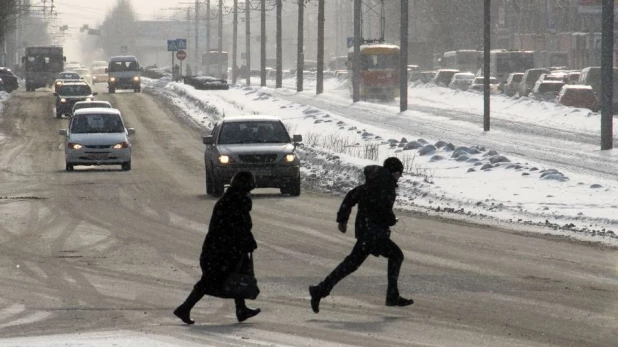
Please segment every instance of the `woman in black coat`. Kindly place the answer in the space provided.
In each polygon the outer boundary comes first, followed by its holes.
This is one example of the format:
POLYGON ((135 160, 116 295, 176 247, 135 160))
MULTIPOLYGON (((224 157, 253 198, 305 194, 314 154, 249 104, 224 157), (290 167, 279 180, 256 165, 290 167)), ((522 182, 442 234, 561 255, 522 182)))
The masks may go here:
MULTIPOLYGON (((255 178, 251 172, 239 172, 232 178, 230 186, 225 193, 215 205, 209 226, 209 230, 204 242, 200 259, 200 266, 202 270, 202 277, 195 285, 193 290, 184 302, 173 313, 187 324, 195 323, 190 317, 190 312, 194 305, 205 295, 209 295, 222 298, 229 298, 223 290, 223 284, 230 274, 236 270, 242 259, 246 266, 250 260, 248 254, 252 252, 258 247, 251 231, 252 223, 250 212, 252 208, 252 201, 248 193, 255 188, 255 178)), ((260 313, 260 309, 251 309, 246 306, 244 298, 235 298, 236 314, 239 323, 260 313)))

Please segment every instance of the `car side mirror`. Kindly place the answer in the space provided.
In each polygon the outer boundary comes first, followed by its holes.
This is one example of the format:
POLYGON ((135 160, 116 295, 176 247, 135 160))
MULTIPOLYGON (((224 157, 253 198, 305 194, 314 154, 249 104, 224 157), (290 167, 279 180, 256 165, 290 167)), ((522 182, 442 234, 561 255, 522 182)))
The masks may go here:
POLYGON ((59 131, 59 135, 67 136, 68 132, 67 133, 67 129, 60 129, 59 131))
POLYGON ((203 144, 207 145, 211 145, 214 144, 214 140, 213 136, 209 135, 205 136, 203 136, 203 144))
POLYGON ((108 73, 108 68, 105 68, 105 73, 108 73))
POLYGON ((135 129, 133 128, 127 128, 127 131, 128 135, 134 135, 135 133, 135 129))
POLYGON ((293 142, 296 143, 301 143, 302 141, 302 135, 298 134, 294 134, 293 137, 293 142))
POLYGON ((92 95, 94 96, 98 95, 98 92, 93 92, 92 95))

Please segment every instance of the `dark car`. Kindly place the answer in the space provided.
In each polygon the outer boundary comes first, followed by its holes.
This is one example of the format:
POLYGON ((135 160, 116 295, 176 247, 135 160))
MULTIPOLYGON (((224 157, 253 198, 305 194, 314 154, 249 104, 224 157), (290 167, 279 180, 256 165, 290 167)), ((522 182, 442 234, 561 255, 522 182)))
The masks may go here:
POLYGON ((0 78, 2 78, 4 91, 8 92, 9 93, 13 91, 14 90, 18 89, 19 86, 18 81, 18 77, 14 75, 11 69, 4 67, 0 67, 0 78))
POLYGON ((530 93, 530 97, 540 101, 555 101, 561 89, 565 84, 563 81, 549 80, 540 80, 536 82, 532 92, 530 93))
POLYGON ((197 89, 202 90, 228 90, 229 86, 226 80, 208 76, 186 76, 183 78, 184 84, 191 85, 197 89))
POLYGON ((598 99, 591 86, 583 85, 564 85, 560 91, 557 99, 559 103, 565 106, 577 107, 582 108, 587 108, 596 113, 599 109, 598 99))
POLYGON ((203 137, 203 142, 206 146, 204 154, 206 177, 206 193, 215 196, 219 196, 223 194, 225 184, 229 184, 232 177, 240 171, 250 171, 255 175, 257 188, 279 188, 281 193, 296 196, 300 195, 300 159, 295 149, 302 140, 302 135, 295 135, 291 138, 280 119, 270 116, 252 116, 226 117, 214 127, 211 135, 203 137))
POLYGON ((97 95, 97 92, 92 92, 90 85, 82 81, 77 82, 66 82, 62 84, 54 94, 56 101, 56 117, 59 118, 64 114, 71 116, 74 104, 79 101, 83 101, 94 100, 94 96, 97 95))
POLYGON ((511 73, 508 77, 506 82, 503 88, 503 92, 508 96, 511 97, 515 95, 516 95, 523 77, 524 73, 511 73))
POLYGON ((534 68, 526 70, 523 76, 519 86, 518 94, 521 98, 521 96, 529 96, 536 82, 542 74, 549 74, 552 72, 548 69, 544 68, 534 68))

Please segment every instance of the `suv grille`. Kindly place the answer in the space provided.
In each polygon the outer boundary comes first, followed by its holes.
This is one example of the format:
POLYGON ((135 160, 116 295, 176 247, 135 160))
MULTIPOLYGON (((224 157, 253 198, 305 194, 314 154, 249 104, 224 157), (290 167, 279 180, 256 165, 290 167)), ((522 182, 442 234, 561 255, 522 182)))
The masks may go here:
POLYGON ((274 162, 277 158, 277 154, 247 154, 243 155, 239 155, 240 160, 244 163, 270 163, 274 162))

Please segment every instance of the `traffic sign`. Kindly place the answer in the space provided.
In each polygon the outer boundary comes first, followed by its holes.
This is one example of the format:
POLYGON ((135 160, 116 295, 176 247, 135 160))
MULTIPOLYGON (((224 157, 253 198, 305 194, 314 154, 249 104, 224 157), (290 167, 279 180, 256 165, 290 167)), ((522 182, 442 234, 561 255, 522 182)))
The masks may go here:
POLYGON ((185 59, 186 57, 186 52, 183 50, 178 50, 176 53, 176 58, 181 61, 185 59))
POLYGON ((167 40, 167 50, 170 51, 177 51, 178 49, 176 42, 176 40, 167 40))
POLYGON ((176 42, 176 46, 178 50, 183 50, 187 48, 186 41, 186 39, 181 39, 179 38, 175 40, 176 42))

